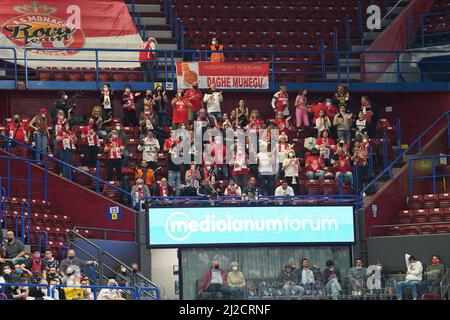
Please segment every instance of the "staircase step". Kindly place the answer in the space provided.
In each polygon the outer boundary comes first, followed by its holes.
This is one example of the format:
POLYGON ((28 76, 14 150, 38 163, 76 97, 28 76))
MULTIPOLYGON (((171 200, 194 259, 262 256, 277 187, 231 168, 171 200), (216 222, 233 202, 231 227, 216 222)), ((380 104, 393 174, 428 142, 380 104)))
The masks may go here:
MULTIPOLYGON (((351 80, 361 80, 361 75, 358 73, 350 73, 348 78, 351 80)), ((336 80, 339 78, 337 73, 327 73, 326 75, 326 79, 332 80, 336 80)), ((343 79, 347 79, 347 77, 345 73, 341 73, 341 77, 340 75, 341 80, 343 79)))
POLYGON ((178 49, 176 44, 175 44, 162 43, 158 44, 158 49, 161 50, 176 50, 178 49))
MULTIPOLYGON (((158 5, 154 4, 136 4, 135 7, 135 11, 138 12, 152 12, 156 13, 157 12, 162 12, 161 7, 158 3, 158 5)), ((128 4, 128 8, 131 14, 132 9, 132 5, 130 4, 128 4)))
POLYGON ((148 25, 152 24, 157 25, 166 25, 166 18, 164 17, 141 17, 140 21, 141 25, 148 25))
POLYGON ((170 26, 168 25, 151 25, 153 24, 143 25, 141 23, 141 27, 149 32, 151 32, 155 30, 160 31, 170 31, 170 26))

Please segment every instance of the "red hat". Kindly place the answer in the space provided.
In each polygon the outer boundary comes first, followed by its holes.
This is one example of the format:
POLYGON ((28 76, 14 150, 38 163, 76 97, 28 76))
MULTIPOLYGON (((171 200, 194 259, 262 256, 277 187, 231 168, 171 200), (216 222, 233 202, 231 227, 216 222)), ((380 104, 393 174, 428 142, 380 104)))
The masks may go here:
POLYGON ((41 108, 40 111, 40 113, 45 114, 47 114, 47 112, 46 108, 41 108))

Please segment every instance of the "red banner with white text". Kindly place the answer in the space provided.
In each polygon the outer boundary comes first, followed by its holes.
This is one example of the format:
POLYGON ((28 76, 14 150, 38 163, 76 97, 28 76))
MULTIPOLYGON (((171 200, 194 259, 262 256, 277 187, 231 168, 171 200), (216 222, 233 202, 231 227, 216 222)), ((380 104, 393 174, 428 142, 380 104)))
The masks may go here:
POLYGON ((199 88, 207 88, 214 82, 218 89, 269 89, 269 63, 264 62, 246 63, 218 62, 184 62, 178 61, 176 64, 177 82, 178 88, 189 88, 194 81, 198 81, 199 88))
MULTIPOLYGON (((27 50, 28 66, 32 68, 43 67, 95 67, 96 55, 94 51, 87 51, 78 49, 98 48, 119 49, 140 49, 143 42, 129 13, 127 6, 123 1, 111 0, 94 1, 90 0, 38 0, 34 1, 26 0, 1 0, 0 5, 0 46, 12 46, 17 48, 17 58, 24 59, 24 50, 20 47, 40 47, 35 50, 27 50)), ((139 66, 139 52, 99 51, 98 58, 100 67, 134 68, 139 66)), ((9 58, 13 57, 11 50, 0 49, 0 58, 12 62, 9 58)), ((18 63, 24 65, 24 60, 19 60, 18 63)))

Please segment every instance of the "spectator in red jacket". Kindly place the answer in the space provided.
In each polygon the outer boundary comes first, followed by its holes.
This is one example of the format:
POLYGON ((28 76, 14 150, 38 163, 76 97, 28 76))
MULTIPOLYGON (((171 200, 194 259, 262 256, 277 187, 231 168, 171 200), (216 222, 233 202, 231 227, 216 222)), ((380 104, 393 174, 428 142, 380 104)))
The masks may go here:
POLYGON ((122 175, 121 171, 122 167, 122 160, 124 149, 124 147, 121 139, 119 138, 117 129, 114 128, 110 137, 105 146, 104 150, 107 154, 106 164, 107 166, 107 181, 113 181, 114 168, 119 182, 122 175))
POLYGON ((122 121, 124 126, 134 126, 137 124, 136 113, 136 107, 135 103, 138 96, 140 96, 140 92, 132 92, 132 87, 128 84, 127 83, 124 87, 124 92, 122 96, 123 121, 122 121))
POLYGON ((172 121, 174 130, 177 126, 178 128, 183 124, 185 124, 189 122, 188 117, 188 110, 192 105, 190 101, 184 96, 184 93, 182 89, 178 89, 177 92, 176 96, 172 99, 171 104, 173 108, 173 119, 172 121))
POLYGON ((196 81, 192 83, 192 87, 185 92, 185 97, 189 102, 190 100, 191 105, 189 109, 189 113, 188 117, 189 121, 193 121, 193 120, 198 118, 199 111, 203 108, 203 95, 202 91, 198 88, 198 82, 196 81))
POLYGON ((95 120, 92 118, 90 118, 87 126, 84 126, 81 130, 81 144, 83 145, 85 160, 85 165, 90 168, 96 167, 96 165, 100 144, 100 142, 96 126, 95 125, 95 120))
POLYGON ((322 133, 321 137, 317 140, 316 144, 318 149, 319 149, 320 155, 326 165, 329 166, 331 165, 331 160, 333 157, 333 153, 335 149, 335 143, 333 139, 329 137, 329 131, 325 129, 322 133))
MULTIPOLYGON (((19 114, 15 114, 12 120, 7 125, 3 133, 10 138, 18 141, 23 144, 27 144, 29 139, 29 135, 28 126, 21 122, 19 114)), ((27 150, 25 147, 11 143, 9 152, 18 156, 18 157, 25 158, 27 157, 27 150)))
MULTIPOLYGON (((70 165, 72 164, 72 160, 73 152, 76 148, 75 147, 77 140, 75 132, 71 130, 70 123, 66 122, 63 128, 57 133, 56 138, 57 145, 56 148, 56 152, 58 156, 59 160, 60 160, 70 165)), ((71 180, 71 171, 72 169, 68 166, 64 165, 60 165, 60 174, 66 178, 71 180)))
POLYGON ((139 59, 142 67, 143 73, 144 82, 157 82, 157 53, 152 50, 157 50, 156 45, 157 47, 157 42, 155 38, 149 37, 146 42, 142 45, 141 49, 144 50, 139 53, 139 59))
POLYGON ((199 298, 203 300, 211 299, 214 300, 228 296, 227 274, 224 270, 220 269, 220 264, 218 259, 214 259, 210 268, 205 274, 200 284, 198 292, 199 298))
MULTIPOLYGON (((311 106, 309 110, 309 112, 313 114, 313 121, 314 125, 316 123, 316 119, 320 117, 320 113, 321 109, 326 115, 327 107, 325 104, 327 102, 323 102, 321 101, 316 104, 311 106)), ((329 100, 328 98, 327 100, 329 100)))
POLYGON ((349 185, 353 185, 353 176, 351 166, 348 157, 344 157, 344 158, 337 157, 338 159, 333 166, 335 170, 336 174, 335 175, 335 179, 338 181, 342 176, 342 182, 345 184, 349 185))
POLYGON ((322 181, 324 180, 325 176, 325 170, 324 172, 325 165, 322 158, 320 158, 317 149, 313 149, 310 156, 307 157, 306 160, 305 166, 306 170, 306 177, 309 181, 310 180, 317 178, 322 181))

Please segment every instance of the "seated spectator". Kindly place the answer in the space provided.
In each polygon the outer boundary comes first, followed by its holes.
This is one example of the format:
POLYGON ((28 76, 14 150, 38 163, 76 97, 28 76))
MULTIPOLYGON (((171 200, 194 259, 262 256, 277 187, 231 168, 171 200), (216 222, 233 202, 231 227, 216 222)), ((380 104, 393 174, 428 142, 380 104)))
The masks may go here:
POLYGON ((250 114, 249 120, 247 125, 246 128, 248 130, 258 130, 262 127, 263 123, 263 121, 260 117, 258 110, 252 110, 250 114))
POLYGON ((306 177, 309 181, 310 180, 317 178, 322 181, 325 179, 325 170, 324 172, 325 165, 323 161, 319 156, 317 149, 313 149, 310 156, 306 158, 305 168, 306 170, 306 177))
POLYGON ((323 130, 317 141, 317 147, 320 153, 320 157, 323 159, 324 163, 327 167, 331 165, 331 160, 333 157, 333 153, 335 149, 335 143, 333 139, 329 137, 329 130, 323 130))
POLYGON ((45 279, 46 277, 46 270, 44 261, 41 257, 41 255, 38 249, 35 249, 32 254, 32 258, 28 260, 25 265, 27 269, 31 271, 33 277, 37 278, 38 277, 45 279))
POLYGON ((214 185, 216 181, 216 176, 214 171, 212 168, 211 162, 210 161, 206 161, 204 165, 199 170, 200 174, 200 178, 201 180, 203 179, 207 181, 208 185, 214 185))
POLYGON ((64 295, 66 300, 83 300, 83 290, 80 286, 82 277, 80 267, 77 265, 69 265, 66 270, 66 274, 64 277, 64 281, 67 287, 63 287, 64 295))
POLYGON ((397 282, 396 287, 397 299, 402 301, 403 295, 403 289, 406 287, 411 287, 412 291, 413 300, 417 300, 418 296, 417 291, 417 286, 422 280, 423 267, 421 262, 417 260, 414 256, 405 253, 405 261, 407 270, 406 272, 405 281, 397 282))
POLYGON ((185 176, 185 186, 183 190, 182 195, 187 196, 194 196, 198 193, 196 191, 200 184, 200 181, 201 177, 200 172, 196 165, 192 162, 189 170, 186 171, 185 176))
POLYGON ((41 279, 39 283, 45 286, 41 287, 38 287, 34 286, 29 288, 29 291, 28 295, 27 300, 42 300, 51 299, 51 293, 46 285, 48 285, 48 283, 46 279, 41 279))
POLYGON ((229 181, 229 185, 226 188, 224 192, 225 197, 226 196, 239 197, 242 195, 241 188, 240 186, 236 184, 234 179, 232 177, 229 181))
POLYGON ((318 131, 318 136, 319 138, 322 136, 322 132, 326 130, 327 131, 329 131, 332 125, 327 115, 326 117, 325 111, 321 109, 319 112, 319 115, 315 121, 315 129, 319 130, 318 131))
POLYGON ((436 294, 440 294, 440 284, 443 278, 445 271, 445 267, 442 263, 438 255, 433 255, 432 258, 432 264, 427 266, 425 273, 425 281, 424 281, 427 287, 431 285, 431 293, 436 294))
POLYGON ((29 287, 25 284, 29 283, 25 278, 24 280, 20 280, 20 283, 25 285, 22 286, 14 287, 13 288, 13 292, 12 296, 14 300, 27 300, 29 296, 29 287))
POLYGON ((52 250, 48 248, 48 249, 45 250, 44 254, 44 258, 43 260, 46 272, 49 272, 52 267, 56 268, 57 269, 59 265, 59 263, 53 256, 52 250))
POLYGON ((17 263, 14 266, 15 272, 19 282, 22 283, 23 283, 24 280, 28 282, 29 283, 31 283, 33 277, 33 273, 29 270, 27 268, 25 264, 21 264, 17 263))
POLYGON ((343 158, 336 155, 337 160, 333 166, 335 170, 335 180, 339 181, 340 177, 342 177, 342 183, 346 184, 347 185, 353 185, 353 175, 350 163, 348 160, 348 156, 343 158))
POLYGON ((77 266, 78 268, 85 265, 91 265, 98 266, 98 263, 94 260, 88 261, 82 260, 76 257, 75 254, 75 250, 71 249, 67 251, 67 258, 61 261, 61 263, 59 267, 59 271, 64 278, 68 275, 66 273, 69 266, 77 266))
POLYGON ((313 268, 312 271, 309 267, 309 263, 308 259, 304 258, 303 257, 300 264, 300 268, 296 268, 294 272, 294 274, 299 284, 302 285, 307 288, 312 289, 313 285, 317 282, 315 281, 321 281, 321 272, 319 267, 315 264, 313 264, 313 268))
POLYGON ((53 296, 53 292, 54 294, 54 300, 66 300, 64 289, 61 287, 56 287, 54 291, 53 288, 56 285, 60 285, 61 283, 60 279, 58 278, 52 278, 50 281, 49 279, 50 291, 53 296))
POLYGON ((60 274, 58 273, 57 268, 58 267, 53 266, 49 268, 50 269, 46 272, 47 280, 49 282, 54 279, 60 279, 58 280, 62 281, 62 278, 60 274))
POLYGON ((98 295, 97 300, 125 300, 122 296, 121 290, 117 289, 118 285, 115 279, 109 279, 107 285, 109 287, 111 287, 111 289, 107 289, 105 288, 101 289, 98 295))
POLYGON ((20 239, 16 239, 13 231, 8 231, 6 235, 6 242, 3 243, 3 247, 4 253, 5 258, 0 258, 0 263, 5 263, 5 261, 11 263, 12 265, 21 264, 25 263, 26 259, 25 258, 25 254, 24 245, 20 239))
POLYGON ((279 277, 279 280, 282 284, 283 295, 287 297, 292 295, 291 294, 291 293, 296 296, 298 296, 302 297, 305 293, 305 289, 301 286, 296 284, 298 281, 296 277, 295 277, 293 265, 289 263, 285 265, 285 266, 279 277))
POLYGON ((159 185, 158 184, 152 187, 150 191, 151 195, 157 197, 170 197, 174 195, 174 192, 172 188, 168 183, 166 178, 162 178, 159 185))
POLYGON ((228 272, 227 277, 227 282, 231 298, 235 300, 243 300, 245 296, 245 291, 246 283, 244 275, 240 270, 239 272, 239 266, 238 262, 235 261, 230 264, 230 269, 232 270, 228 272))
POLYGON ((200 185, 197 189, 197 196, 209 197, 209 196, 213 195, 214 192, 213 187, 208 180, 203 179, 200 181, 200 185))
POLYGON ((209 299, 214 300, 228 297, 229 293, 228 289, 227 274, 224 270, 220 269, 220 264, 218 259, 214 259, 211 266, 204 276, 199 286, 198 295, 201 300, 207 300, 209 299))
MULTIPOLYGON (((83 291, 82 300, 94 300, 94 295, 91 288, 83 288, 83 291)), ((90 286, 90 280, 87 278, 81 278, 81 283, 80 281, 81 286, 90 286)))
POLYGON ((276 188, 275 193, 274 195, 279 197, 294 196, 294 191, 292 187, 288 185, 288 184, 287 180, 283 180, 282 184, 276 188))
POLYGON ((135 179, 142 179, 147 187, 150 187, 156 184, 156 182, 155 173, 153 169, 147 166, 147 162, 143 160, 141 163, 141 165, 135 168, 135 179))
POLYGON ((363 290, 366 288, 366 282, 365 284, 366 279, 365 277, 367 270, 363 265, 364 263, 362 259, 358 258, 355 262, 355 266, 349 270, 348 274, 349 288, 352 295, 362 295, 363 290))
POLYGON ((281 132, 279 133, 287 133, 290 129, 291 131, 291 126, 290 121, 291 117, 290 116, 286 118, 285 117, 281 111, 278 111, 276 114, 276 119, 272 121, 275 123, 275 127, 281 132))
POLYGON ((138 210, 143 208, 146 209, 146 204, 149 200, 144 200, 144 198, 149 198, 151 194, 150 193, 148 186, 144 184, 144 180, 142 179, 138 179, 137 178, 136 183, 133 187, 132 186, 131 193, 133 197, 133 205, 134 209, 138 210))
MULTIPOLYGON (((18 283, 19 279, 19 278, 15 272, 15 270, 8 264, 4 264, 2 270, 3 271, 2 276, 4 283, 18 283)), ((8 299, 13 299, 13 287, 9 286, 5 286, 4 288, 4 292, 8 299)))
MULTIPOLYGON (((376 268, 374 271, 373 266, 369 266, 366 272, 367 283, 371 282, 376 291, 375 292, 379 294, 382 293, 382 289, 386 288, 385 287, 386 281, 387 281, 389 277, 389 273, 384 266, 382 261, 377 259, 375 267, 376 268), (380 280, 378 288, 377 285, 377 279, 378 275, 380 280), (370 277, 375 274, 377 273, 379 274, 372 278, 370 277)), ((392 294, 394 293, 389 293, 392 294)))
POLYGON ((245 198, 249 200, 257 200, 262 193, 262 192, 261 188, 256 185, 256 181, 257 181, 255 177, 250 177, 248 181, 248 185, 243 189, 243 195, 245 195, 245 198))
POLYGON ((340 270, 336 267, 335 266, 333 261, 329 259, 326 263, 326 267, 327 267, 324 271, 323 276, 323 280, 325 284, 325 287, 328 293, 331 293, 332 299, 337 300, 339 295, 342 290, 340 283, 341 281, 341 277, 340 270))

